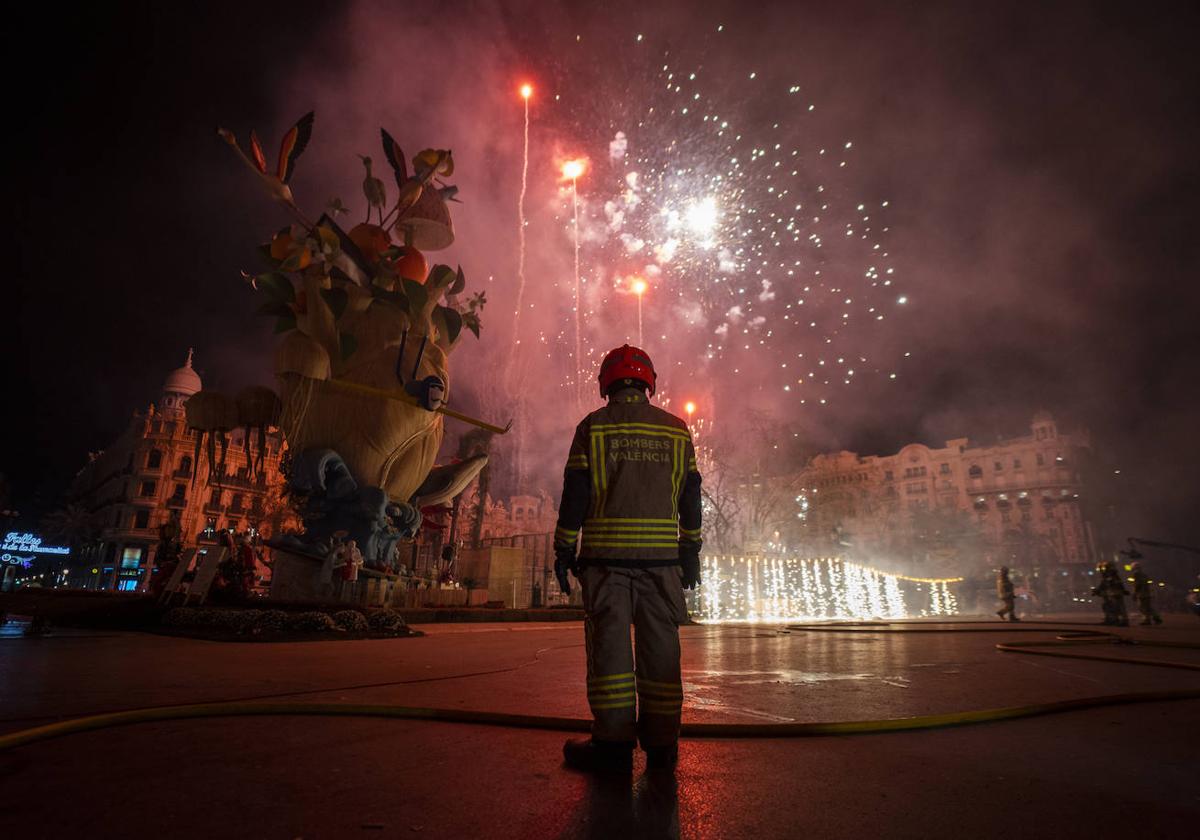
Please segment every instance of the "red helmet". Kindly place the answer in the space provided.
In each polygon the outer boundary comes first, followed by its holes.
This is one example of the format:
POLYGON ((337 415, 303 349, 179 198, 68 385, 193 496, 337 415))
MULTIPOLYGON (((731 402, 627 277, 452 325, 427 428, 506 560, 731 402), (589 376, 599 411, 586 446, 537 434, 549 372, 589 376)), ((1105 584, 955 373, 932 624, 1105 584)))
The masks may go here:
POLYGON ((638 348, 626 344, 609 352, 602 361, 598 378, 601 396, 606 398, 609 388, 616 382, 623 379, 633 379, 644 383, 648 386, 650 395, 655 394, 657 377, 651 360, 646 352, 638 348))

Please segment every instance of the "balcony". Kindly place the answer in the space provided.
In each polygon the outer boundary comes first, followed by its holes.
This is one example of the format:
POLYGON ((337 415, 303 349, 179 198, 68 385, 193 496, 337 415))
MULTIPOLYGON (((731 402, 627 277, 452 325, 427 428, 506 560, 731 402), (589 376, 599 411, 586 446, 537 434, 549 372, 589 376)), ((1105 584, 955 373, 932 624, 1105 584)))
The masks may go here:
POLYGON ((186 508, 187 502, 186 497, 178 496, 171 496, 166 501, 165 505, 169 508, 182 510, 182 509, 186 508))

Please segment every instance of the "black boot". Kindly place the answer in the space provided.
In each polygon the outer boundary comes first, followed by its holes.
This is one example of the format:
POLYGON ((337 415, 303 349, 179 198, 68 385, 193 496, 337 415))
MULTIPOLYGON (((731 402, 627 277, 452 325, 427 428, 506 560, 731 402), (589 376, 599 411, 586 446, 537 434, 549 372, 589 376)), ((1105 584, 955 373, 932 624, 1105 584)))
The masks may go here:
POLYGON ((644 747, 647 758, 647 770, 673 770, 678 762, 678 743, 667 746, 648 746, 644 747))
POLYGON ((594 772, 616 772, 631 773, 632 769, 633 743, 597 741, 591 739, 570 739, 564 743, 563 752, 565 763, 575 769, 594 772))

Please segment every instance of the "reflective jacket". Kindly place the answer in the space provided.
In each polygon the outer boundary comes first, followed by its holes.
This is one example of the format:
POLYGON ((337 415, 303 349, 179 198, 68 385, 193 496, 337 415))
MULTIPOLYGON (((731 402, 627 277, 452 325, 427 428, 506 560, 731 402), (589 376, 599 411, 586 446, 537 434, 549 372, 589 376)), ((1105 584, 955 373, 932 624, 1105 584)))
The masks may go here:
POLYGON ((580 561, 602 564, 644 566, 675 565, 681 556, 698 554, 701 543, 701 511, 700 480, 693 443, 686 422, 649 403, 643 393, 635 389, 619 392, 602 408, 591 413, 577 426, 567 460, 555 539, 556 550, 574 549, 578 541, 580 561))

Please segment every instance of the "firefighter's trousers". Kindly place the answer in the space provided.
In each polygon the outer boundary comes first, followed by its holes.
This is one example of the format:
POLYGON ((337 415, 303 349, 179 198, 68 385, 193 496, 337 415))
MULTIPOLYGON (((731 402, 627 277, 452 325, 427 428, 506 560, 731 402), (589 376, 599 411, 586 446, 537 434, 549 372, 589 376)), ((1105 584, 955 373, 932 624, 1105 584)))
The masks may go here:
POLYGON ((593 717, 592 737, 598 741, 634 742, 636 736, 644 747, 668 746, 675 743, 679 737, 682 695, 678 625, 687 619, 679 566, 640 568, 585 566, 579 574, 584 600, 587 659, 587 694, 593 717), (634 628, 635 644, 631 647, 630 628, 634 628))

